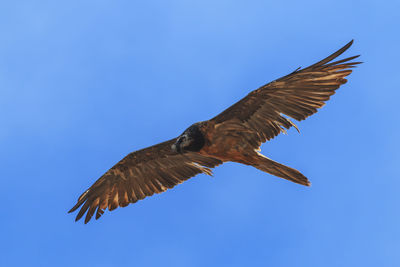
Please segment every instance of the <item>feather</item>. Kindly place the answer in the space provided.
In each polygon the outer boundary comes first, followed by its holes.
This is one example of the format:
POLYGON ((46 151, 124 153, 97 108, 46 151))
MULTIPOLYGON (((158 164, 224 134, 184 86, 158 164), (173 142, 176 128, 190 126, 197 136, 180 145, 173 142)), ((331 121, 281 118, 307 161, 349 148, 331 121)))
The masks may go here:
POLYGON ((195 153, 178 154, 170 149, 172 145, 177 139, 172 139, 168 141, 145 149, 139 150, 129 154, 97 180, 93 185, 80 196, 77 202, 69 212, 72 212, 81 207, 75 220, 81 219, 86 212, 85 223, 89 222, 95 213, 95 219, 100 218, 107 207, 111 211, 115 209, 119 206, 124 207, 128 205, 155 193, 159 193, 171 188, 189 178, 203 172, 211 175, 211 171, 208 167, 212 168, 222 163, 221 161, 195 153))
POLYGON ((347 82, 345 78, 353 71, 350 69, 361 62, 350 62, 359 56, 354 56, 332 62, 352 45, 353 40, 340 49, 324 59, 310 66, 303 69, 298 69, 291 73, 265 85, 251 92, 245 97, 215 117, 211 120, 219 127, 233 123, 237 117, 246 122, 247 128, 259 134, 259 138, 256 146, 254 147, 253 135, 248 133, 244 140, 256 149, 264 142, 271 139, 280 133, 284 132, 282 126, 287 129, 295 125, 286 121, 282 114, 300 121, 317 112, 317 109, 322 107, 330 98, 341 85, 347 82))

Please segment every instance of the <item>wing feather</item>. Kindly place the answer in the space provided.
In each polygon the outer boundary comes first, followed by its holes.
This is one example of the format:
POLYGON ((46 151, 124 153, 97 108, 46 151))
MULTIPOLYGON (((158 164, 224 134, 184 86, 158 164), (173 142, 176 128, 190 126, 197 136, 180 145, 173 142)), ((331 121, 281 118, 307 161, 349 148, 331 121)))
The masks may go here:
POLYGON ((352 45, 353 40, 340 49, 326 58, 310 66, 303 69, 299 68, 287 75, 265 85, 251 92, 245 97, 212 119, 217 124, 223 125, 222 129, 227 129, 227 134, 237 134, 237 132, 231 132, 231 125, 241 125, 240 130, 246 133, 244 139, 257 149, 264 142, 271 139, 292 126, 297 128, 293 122, 287 117, 300 121, 317 112, 342 84, 348 81, 344 78, 349 75, 354 67, 362 62, 353 62, 353 60, 360 56, 354 56, 333 62, 332 61, 343 53, 352 45))
POLYGON ((148 196, 165 191, 200 173, 212 174, 210 169, 223 163, 220 160, 191 152, 180 154, 172 151, 171 146, 177 139, 173 139, 166 142, 144 149, 129 154, 109 170, 101 177, 87 190, 79 197, 77 203, 69 212, 72 212, 81 207, 75 220, 81 219, 86 214, 85 223, 89 222, 95 213, 95 219, 100 218, 105 209, 114 210, 119 206, 124 207, 130 203, 134 203, 148 196))

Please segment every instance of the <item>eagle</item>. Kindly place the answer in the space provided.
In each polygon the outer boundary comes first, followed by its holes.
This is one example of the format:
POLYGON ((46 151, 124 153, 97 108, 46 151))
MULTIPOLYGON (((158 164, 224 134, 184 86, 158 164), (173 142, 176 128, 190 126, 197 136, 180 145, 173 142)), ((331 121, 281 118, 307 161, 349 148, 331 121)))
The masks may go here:
POLYGON ((119 207, 124 207, 154 194, 163 192, 200 173, 212 175, 211 169, 228 161, 235 162, 251 166, 278 177, 306 186, 310 185, 309 180, 297 170, 274 161, 260 153, 260 145, 292 127, 299 129, 289 118, 300 121, 317 112, 342 84, 347 82, 346 78, 357 64, 363 63, 354 61, 359 55, 333 61, 353 44, 353 39, 343 47, 324 59, 306 68, 299 68, 287 75, 264 85, 250 93, 245 97, 210 120, 194 123, 176 138, 130 153, 110 169, 82 194, 69 212, 73 212, 81 207, 76 217, 76 221, 80 220, 86 213, 85 224, 89 222, 93 216, 98 220, 106 209, 111 211, 119 207))

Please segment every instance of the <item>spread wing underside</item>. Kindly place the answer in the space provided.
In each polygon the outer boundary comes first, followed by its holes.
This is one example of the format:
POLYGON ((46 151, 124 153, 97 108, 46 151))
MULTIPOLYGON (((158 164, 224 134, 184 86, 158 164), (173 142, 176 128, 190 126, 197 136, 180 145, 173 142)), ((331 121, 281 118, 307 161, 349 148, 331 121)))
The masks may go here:
POLYGON ((273 138, 282 132, 294 125, 287 116, 300 121, 317 112, 342 84, 348 81, 344 78, 352 72, 351 68, 360 63, 351 61, 359 56, 349 57, 339 61, 331 62, 349 48, 353 44, 353 40, 328 57, 304 69, 298 69, 286 76, 282 77, 255 90, 250 93, 245 97, 212 119, 224 129, 242 129, 242 133, 237 130, 232 134, 239 135, 257 149, 264 142, 273 138))
POLYGON ((82 206, 76 218, 78 221, 86 212, 85 223, 87 223, 95 213, 96 220, 103 214, 105 209, 114 210, 119 206, 124 207, 130 203, 134 203, 148 196, 165 191, 200 173, 210 174, 213 172, 209 169, 223 163, 216 159, 191 152, 179 154, 172 151, 171 146, 177 139, 173 139, 154 146, 131 153, 109 170, 78 198, 78 203, 68 212, 72 212, 82 206))

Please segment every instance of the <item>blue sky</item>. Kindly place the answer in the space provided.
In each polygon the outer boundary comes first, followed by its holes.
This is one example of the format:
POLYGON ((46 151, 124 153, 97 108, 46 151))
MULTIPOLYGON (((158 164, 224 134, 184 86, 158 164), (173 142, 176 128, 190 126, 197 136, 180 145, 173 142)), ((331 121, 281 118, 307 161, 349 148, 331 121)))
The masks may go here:
POLYGON ((400 42, 398 12, 400 5, 398 1, 263 1, 88 1, 3 1, 0 5, 0 164, 2 172, 0 266, 362 266, 400 266, 399 164, 400 160, 398 100, 400 96, 398 79, 400 42), (177 136, 192 123, 211 118, 259 86, 288 73, 301 66, 312 64, 338 49, 352 39, 356 41, 345 56, 360 54, 364 62, 320 112, 298 124, 301 134, 293 130, 262 146, 263 154, 299 170, 313 182, 310 188, 299 186, 243 165, 228 163, 215 169, 213 178, 200 175, 171 190, 106 214, 99 220, 86 224, 74 222, 74 215, 67 214, 79 195, 109 168, 130 152, 177 136))

